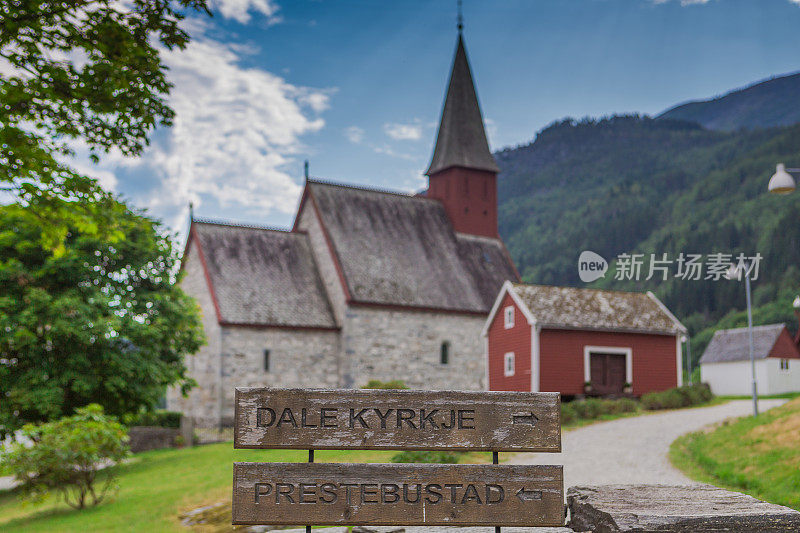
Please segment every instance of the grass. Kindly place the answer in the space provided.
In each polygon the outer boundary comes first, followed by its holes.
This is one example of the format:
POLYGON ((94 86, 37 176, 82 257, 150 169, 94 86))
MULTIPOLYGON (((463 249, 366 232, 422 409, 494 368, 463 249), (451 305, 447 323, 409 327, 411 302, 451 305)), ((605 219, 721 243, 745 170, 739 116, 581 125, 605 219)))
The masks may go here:
POLYGON ((673 464, 693 479, 749 494, 757 498, 800 510, 800 396, 757 417, 745 417, 723 423, 709 430, 692 433, 681 437, 671 444, 670 457, 673 464))
MULTIPOLYGON (((788 399, 790 400, 795 398, 800 397, 800 392, 791 392, 789 393, 785 393, 773 395, 759 395, 758 398, 761 399, 788 399)), ((749 400, 753 397, 749 395, 731 395, 729 396, 720 396, 720 398, 727 400, 749 400)))
MULTIPOLYGON (((157 450, 136 455, 130 463, 118 466, 120 490, 113 500, 79 512, 54 498, 37 505, 22 503, 14 491, 0 492, 0 532, 51 531, 84 533, 88 531, 147 531, 151 533, 166 531, 187 530, 180 524, 179 515, 186 511, 221 502, 231 501, 232 462, 239 461, 280 462, 302 462, 308 460, 305 450, 234 450, 231 442, 183 449, 157 450)), ((390 462, 395 451, 320 451, 314 455, 317 462, 390 462)), ((461 462, 482 463, 491 462, 491 454, 470 453, 462 457, 461 462)))

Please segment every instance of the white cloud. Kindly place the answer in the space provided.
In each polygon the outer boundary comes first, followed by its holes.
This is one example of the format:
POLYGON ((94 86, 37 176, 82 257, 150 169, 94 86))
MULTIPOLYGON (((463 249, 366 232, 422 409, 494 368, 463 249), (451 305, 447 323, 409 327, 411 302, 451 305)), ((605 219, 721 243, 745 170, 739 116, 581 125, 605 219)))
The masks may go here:
POLYGON ((249 22, 251 18, 251 10, 262 14, 266 17, 269 24, 273 24, 281 22, 281 18, 277 15, 278 7, 273 0, 214 0, 212 3, 212 8, 217 10, 226 18, 231 18, 243 24, 249 22))
POLYGON ((363 129, 357 126, 350 126, 344 130, 345 137, 353 144, 359 144, 363 141, 365 133, 363 129))
POLYGON ((196 36, 184 51, 163 51, 164 62, 170 67, 169 77, 174 86, 169 101, 176 113, 173 127, 162 131, 165 138, 157 137, 157 141, 134 165, 147 167, 159 177, 160 187, 150 193, 146 206, 157 213, 182 213, 165 222, 177 230, 185 217, 185 207, 191 200, 198 208, 205 199, 213 199, 223 207, 242 207, 244 218, 247 211, 263 215, 272 211, 292 213, 301 188, 285 170, 295 162, 293 157, 302 147, 300 136, 321 129, 325 123, 317 114, 328 107, 330 91, 294 86, 282 78, 264 70, 240 67, 239 56, 235 48, 201 36, 196 36))
POLYGON ((418 123, 410 124, 388 123, 384 125, 384 131, 386 135, 395 140, 419 140, 422 135, 422 126, 418 123))

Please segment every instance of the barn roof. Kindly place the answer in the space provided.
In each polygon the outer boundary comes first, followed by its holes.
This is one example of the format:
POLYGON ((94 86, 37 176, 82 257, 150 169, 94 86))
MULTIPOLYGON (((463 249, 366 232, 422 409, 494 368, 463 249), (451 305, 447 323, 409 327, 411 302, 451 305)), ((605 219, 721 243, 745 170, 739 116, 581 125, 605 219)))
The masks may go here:
POLYGON ((459 33, 456 51, 432 160, 426 174, 430 175, 454 166, 498 172, 499 170, 489 148, 479 105, 469 64, 461 34, 459 33))
POLYGON ((353 302, 389 306, 401 306, 482 313, 488 312, 499 289, 506 280, 518 280, 518 275, 501 240, 455 233, 440 201, 421 197, 309 180, 307 187, 316 207, 343 275, 347 290, 353 302))
POLYGON ((677 334, 685 331, 684 327, 652 293, 639 293, 580 288, 517 284, 512 284, 513 292, 525 306, 537 323, 543 327, 641 332, 665 334, 677 334))
MULTIPOLYGON (((749 360, 749 341, 748 328, 734 328, 736 329, 719 330, 715 332, 700 360, 700 364, 749 360)), ((768 357, 778 338, 785 328, 785 324, 772 324, 753 327, 753 342, 755 359, 763 359, 768 357)))
POLYGON ((218 308, 220 322, 232 324, 332 328, 336 326, 311 250, 307 234, 198 220, 192 222, 192 237, 199 243, 204 264, 218 308))

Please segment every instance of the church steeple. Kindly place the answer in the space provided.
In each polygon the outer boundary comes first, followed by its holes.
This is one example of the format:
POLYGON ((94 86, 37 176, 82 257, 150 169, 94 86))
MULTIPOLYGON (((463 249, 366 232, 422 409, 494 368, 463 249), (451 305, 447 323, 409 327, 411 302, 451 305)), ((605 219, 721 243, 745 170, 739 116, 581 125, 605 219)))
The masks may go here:
POLYGON ((455 166, 495 172, 499 170, 489 149, 479 105, 470 68, 461 33, 459 32, 456 51, 432 160, 426 174, 430 176, 438 172, 455 166))
POLYGON ((432 160, 426 173, 429 177, 428 196, 441 200, 456 232, 493 237, 497 237, 496 175, 499 170, 489 148, 476 92, 460 28, 456 50, 432 160))

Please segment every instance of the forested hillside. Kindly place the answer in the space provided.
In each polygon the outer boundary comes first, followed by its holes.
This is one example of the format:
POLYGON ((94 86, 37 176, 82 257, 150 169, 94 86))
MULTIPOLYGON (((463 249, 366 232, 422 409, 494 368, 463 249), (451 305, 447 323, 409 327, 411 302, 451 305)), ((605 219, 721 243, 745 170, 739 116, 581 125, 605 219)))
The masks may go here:
POLYGON ((689 102, 675 107, 663 113, 657 118, 684 120, 695 122, 713 130, 729 131, 790 125, 800 122, 800 73, 766 80, 711 100, 689 102))
MULTIPOLYGON (((581 250, 593 250, 611 261, 620 253, 666 253, 675 260, 680 252, 707 254, 716 252, 762 254, 760 278, 753 283, 758 322, 786 320, 795 329, 790 300, 800 289, 800 194, 777 196, 767 194, 766 185, 778 162, 800 167, 800 125, 758 130, 727 132, 709 130, 690 122, 632 116, 555 123, 538 134, 534 143, 498 152, 495 157, 502 170, 499 179, 500 231, 522 275, 527 282, 587 287, 578 279, 577 260, 581 250)), ((744 308, 743 284, 730 281, 693 281, 672 278, 649 282, 615 281, 612 270, 602 279, 587 286, 654 291, 695 334, 717 323, 728 314, 744 308)), ((730 316, 724 323, 730 326, 740 325, 742 316, 730 316)), ((704 348, 706 333, 699 335, 696 350, 704 348)))

